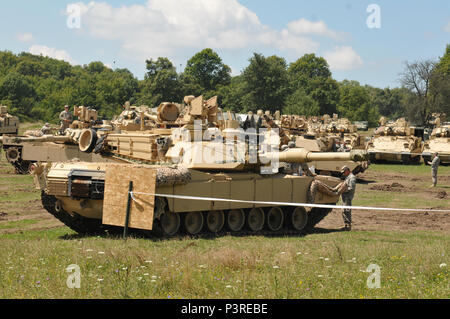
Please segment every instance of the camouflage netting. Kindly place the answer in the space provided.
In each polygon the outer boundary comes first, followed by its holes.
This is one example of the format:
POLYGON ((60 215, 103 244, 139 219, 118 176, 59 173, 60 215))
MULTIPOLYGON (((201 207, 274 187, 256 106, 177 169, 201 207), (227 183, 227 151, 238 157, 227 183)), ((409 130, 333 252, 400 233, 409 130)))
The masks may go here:
POLYGON ((187 184, 191 179, 191 175, 189 170, 185 168, 160 167, 158 167, 156 175, 156 186, 163 186, 180 185, 187 184))
POLYGON ((339 184, 335 187, 333 188, 329 186, 323 182, 319 180, 314 180, 310 185, 308 195, 308 202, 310 203, 314 203, 315 201, 315 197, 318 191, 319 192, 325 194, 329 196, 338 196, 342 194, 346 189, 346 184, 343 182, 339 184))

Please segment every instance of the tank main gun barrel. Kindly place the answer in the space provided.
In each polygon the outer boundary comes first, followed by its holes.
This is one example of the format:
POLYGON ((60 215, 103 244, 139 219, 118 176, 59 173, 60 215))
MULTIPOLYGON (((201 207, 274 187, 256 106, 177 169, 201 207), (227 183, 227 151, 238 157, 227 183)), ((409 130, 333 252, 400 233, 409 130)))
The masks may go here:
POLYGON ((13 143, 34 142, 68 142, 73 140, 70 136, 60 136, 48 135, 44 135, 40 137, 19 137, 15 136, 7 137, 1 140, 8 141, 9 143, 13 143))
POLYGON ((293 149, 289 149, 285 151, 277 153, 269 153, 263 156, 269 159, 278 159, 279 162, 296 163, 304 163, 314 161, 354 161, 354 162, 367 160, 368 156, 367 152, 362 150, 353 150, 349 152, 310 152, 305 149, 301 148, 295 148, 293 149))

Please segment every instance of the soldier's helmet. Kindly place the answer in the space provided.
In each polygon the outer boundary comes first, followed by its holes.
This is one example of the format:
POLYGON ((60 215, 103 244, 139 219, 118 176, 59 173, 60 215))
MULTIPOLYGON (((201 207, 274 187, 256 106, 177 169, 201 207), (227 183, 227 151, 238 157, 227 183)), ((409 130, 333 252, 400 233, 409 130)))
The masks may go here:
POLYGON ((294 148, 295 147, 295 143, 292 141, 291 140, 288 144, 288 148, 294 148))
POLYGON ((285 144, 281 146, 281 151, 286 151, 284 150, 288 149, 288 145, 285 144))

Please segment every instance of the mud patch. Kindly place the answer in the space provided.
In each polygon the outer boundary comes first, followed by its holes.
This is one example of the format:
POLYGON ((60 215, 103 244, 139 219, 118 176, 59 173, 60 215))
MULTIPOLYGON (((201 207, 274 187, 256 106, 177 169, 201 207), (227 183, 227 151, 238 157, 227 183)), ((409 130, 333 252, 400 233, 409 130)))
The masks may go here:
POLYGON ((3 220, 7 218, 5 217, 9 214, 5 212, 0 212, 0 220, 3 220))
POLYGON ((439 191, 435 197, 439 199, 443 199, 447 197, 447 195, 446 191, 442 190, 440 191, 439 191))
POLYGON ((372 190, 376 190, 387 191, 398 192, 402 191, 405 187, 401 184, 396 182, 394 182, 390 184, 380 184, 374 185, 369 188, 372 190))

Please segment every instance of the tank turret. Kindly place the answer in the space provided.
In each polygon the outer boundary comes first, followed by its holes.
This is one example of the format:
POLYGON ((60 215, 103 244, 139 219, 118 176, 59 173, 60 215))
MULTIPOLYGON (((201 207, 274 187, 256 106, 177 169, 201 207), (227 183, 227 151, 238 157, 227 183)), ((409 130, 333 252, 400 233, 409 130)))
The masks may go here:
POLYGON ((8 114, 7 109, 7 107, 5 106, 0 105, 0 137, 4 134, 18 134, 19 124, 19 118, 10 114, 8 114))

